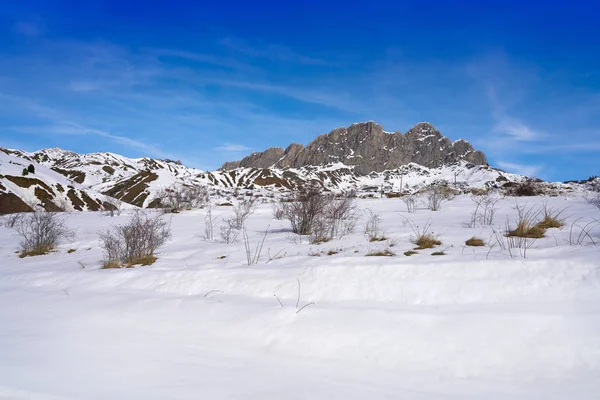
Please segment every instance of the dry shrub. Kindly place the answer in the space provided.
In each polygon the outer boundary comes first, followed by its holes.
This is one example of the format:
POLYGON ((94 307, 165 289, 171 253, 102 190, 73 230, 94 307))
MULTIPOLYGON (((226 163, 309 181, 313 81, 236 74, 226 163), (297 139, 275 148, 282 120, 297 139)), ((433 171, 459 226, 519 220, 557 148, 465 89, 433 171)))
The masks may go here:
POLYGON ((508 185, 508 184, 505 185, 506 191, 509 196, 522 197, 530 197, 539 195, 543 194, 543 190, 540 184, 540 181, 534 178, 527 178, 523 181, 518 183, 508 185))
POLYGON ((166 212, 176 213, 185 210, 204 207, 209 201, 209 194, 208 189, 204 186, 186 186, 173 184, 173 185, 158 192, 156 198, 158 202, 158 206, 166 212))
POLYGON ((411 256, 417 254, 418 254, 418 252, 413 250, 410 250, 403 253, 405 254, 403 255, 407 256, 411 256))
POLYGON ((415 213, 419 202, 419 198, 418 194, 414 193, 402 196, 401 199, 405 204, 407 208, 407 212, 410 213, 415 213))
POLYGON ((379 213, 374 213, 368 208, 369 216, 365 225, 364 232, 370 242, 383 241, 388 239, 384 236, 384 232, 380 226, 381 222, 381 217, 379 213))
POLYGON ((447 254, 443 251, 439 251, 431 253, 432 256, 443 256, 447 254))
POLYGON ((242 229, 248 217, 254 213, 257 207, 257 199, 253 197, 249 198, 245 198, 241 201, 238 201, 233 208, 233 218, 231 219, 231 223, 235 229, 242 229))
POLYGON ((426 191, 426 195, 428 203, 428 206, 431 211, 436 211, 441 210, 442 204, 453 199, 456 194, 455 190, 443 184, 436 184, 429 187, 426 191))
POLYGON ((286 202, 281 205, 284 217, 289 220, 294 233, 302 235, 308 235, 312 233, 315 224, 319 217, 323 215, 327 202, 326 197, 316 185, 309 185, 309 186, 301 188, 293 192, 292 201, 286 202))
POLYGON ((51 212, 37 211, 28 214, 19 218, 14 227, 21 238, 20 245, 20 257, 26 257, 46 254, 54 249, 62 239, 73 240, 75 232, 67 227, 65 221, 65 217, 57 213, 51 212))
POLYGON ((485 242, 481 239, 479 238, 473 237, 467 240, 466 240, 465 244, 468 246, 478 247, 485 246, 485 242))
POLYGON ((6 215, 3 219, 3 225, 8 228, 14 228, 15 226, 22 216, 20 213, 14 213, 6 215))
POLYGON ((117 264, 121 266, 131 266, 136 264, 149 265, 155 261, 154 252, 168 241, 171 237, 170 223, 160 215, 151 216, 141 211, 136 211, 131 217, 126 225, 113 226, 106 231, 98 233, 104 253, 104 264, 103 268, 110 268, 117 264))
POLYGON ((275 217, 281 216, 289 220, 294 233, 302 235, 310 235, 310 241, 314 243, 327 241, 335 237, 341 237, 354 231, 357 218, 357 209, 354 199, 345 197, 337 199, 333 196, 325 195, 317 185, 309 185, 294 192, 291 201, 282 202, 280 206, 275 209, 275 217))

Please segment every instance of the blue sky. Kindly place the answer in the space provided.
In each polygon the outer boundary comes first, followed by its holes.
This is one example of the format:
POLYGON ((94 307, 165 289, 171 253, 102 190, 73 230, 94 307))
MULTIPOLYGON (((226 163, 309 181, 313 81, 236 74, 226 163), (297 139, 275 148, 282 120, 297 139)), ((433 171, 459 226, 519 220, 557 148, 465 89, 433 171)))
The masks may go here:
POLYGON ((79 152, 110 151, 133 157, 146 156, 179 159, 188 165, 208 170, 267 147, 309 142, 319 134, 359 121, 374 120, 390 131, 405 132, 420 121, 429 121, 452 140, 463 138, 485 152, 491 165, 550 180, 581 179, 600 173, 600 32, 597 22, 600 5, 591 1, 500 2, 464 1, 363 2, 335 1, 271 2, 251 1, 80 1, 72 0, 0 2, 0 146, 33 150, 45 147, 61 147, 79 152))

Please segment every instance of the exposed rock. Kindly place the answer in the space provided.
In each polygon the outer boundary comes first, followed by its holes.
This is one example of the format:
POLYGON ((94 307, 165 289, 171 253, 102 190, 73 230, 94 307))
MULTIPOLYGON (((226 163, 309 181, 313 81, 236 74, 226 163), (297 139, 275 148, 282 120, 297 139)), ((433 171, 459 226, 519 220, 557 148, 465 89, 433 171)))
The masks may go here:
POLYGON ((452 142, 444 136, 429 123, 419 123, 405 134, 399 132, 389 133, 384 131, 382 126, 373 122, 355 123, 347 128, 338 128, 327 134, 319 136, 305 147, 294 143, 284 150, 280 148, 270 148, 263 152, 254 153, 239 161, 225 163, 221 168, 225 170, 241 167, 262 168, 277 168, 313 166, 325 165, 339 162, 354 167, 354 173, 361 175, 397 168, 412 162, 428 167, 433 168, 464 160, 476 165, 488 165, 485 156, 481 151, 475 150, 467 141, 461 140, 452 142))

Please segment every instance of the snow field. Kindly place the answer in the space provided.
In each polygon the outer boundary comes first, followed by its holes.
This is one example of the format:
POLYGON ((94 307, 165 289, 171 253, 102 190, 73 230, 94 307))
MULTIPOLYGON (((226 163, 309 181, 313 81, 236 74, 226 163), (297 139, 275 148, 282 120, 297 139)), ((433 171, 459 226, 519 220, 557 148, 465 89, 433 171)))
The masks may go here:
MULTIPOLYGON (((252 250, 270 224, 259 264, 247 267, 244 244, 203 240, 205 209, 172 215, 173 240, 158 251, 158 260, 153 266, 116 270, 99 270, 103 258, 95 232, 116 223, 125 223, 129 210, 114 219, 98 213, 71 213, 67 223, 77 230, 76 242, 62 244, 54 254, 18 259, 18 240, 11 229, 0 228, 0 387, 0 399, 207 399, 325 399, 556 398, 595 399, 600 390, 600 246, 569 246, 570 223, 581 217, 582 224, 600 217, 600 212, 578 198, 518 198, 519 203, 565 209, 566 227, 551 230, 529 250, 527 258, 513 257, 497 248, 466 248, 463 241, 475 235, 489 242, 491 227, 464 228, 474 204, 465 196, 459 196, 435 213, 422 208, 412 215, 398 199, 358 200, 362 215, 354 234, 317 246, 293 237, 286 221, 273 221, 270 204, 263 204, 248 221, 247 229, 252 250), (408 258, 401 253, 415 247, 409 241, 412 231, 405 218, 420 227, 429 222, 443 244, 408 258), (387 242, 369 243, 362 233, 367 208, 381 214, 387 242), (364 257, 370 251, 390 248, 395 257, 364 257), (431 257, 431 252, 445 248, 446 256, 431 257), (326 255, 329 249, 341 250, 338 254, 326 255)), ((512 198, 500 201, 494 227, 516 218, 512 198)), ((212 210, 218 225, 232 210, 217 206, 212 210)))

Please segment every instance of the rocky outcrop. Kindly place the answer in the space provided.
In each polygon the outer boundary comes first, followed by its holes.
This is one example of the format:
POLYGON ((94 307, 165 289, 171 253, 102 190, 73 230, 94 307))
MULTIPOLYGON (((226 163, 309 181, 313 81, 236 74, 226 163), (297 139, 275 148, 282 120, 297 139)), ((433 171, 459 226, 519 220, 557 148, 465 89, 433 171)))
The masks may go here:
POLYGON ((353 167, 354 173, 361 175, 397 168, 412 162, 431 168, 435 168, 463 160, 476 165, 487 165, 486 157, 482 152, 474 149, 467 141, 461 140, 453 142, 444 136, 431 124, 424 122, 417 125, 404 134, 397 132, 392 133, 384 131, 382 126, 373 122, 355 123, 347 128, 338 128, 327 134, 319 136, 305 147, 299 144, 292 144, 285 149, 279 148, 271 148, 263 152, 254 153, 238 161, 225 163, 221 168, 227 170, 240 167, 261 168, 278 168, 328 165, 334 163, 341 163, 353 167))

